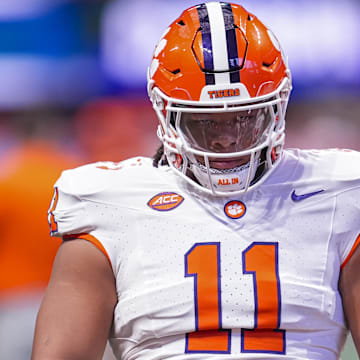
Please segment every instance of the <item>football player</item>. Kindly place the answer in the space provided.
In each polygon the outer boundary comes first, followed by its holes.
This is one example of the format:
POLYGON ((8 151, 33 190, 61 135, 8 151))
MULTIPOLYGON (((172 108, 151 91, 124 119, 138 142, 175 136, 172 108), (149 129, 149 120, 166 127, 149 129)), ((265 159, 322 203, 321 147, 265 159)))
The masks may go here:
POLYGON ((49 220, 52 234, 65 239, 57 255, 51 280, 38 316, 32 359, 101 359, 108 337, 117 359, 313 359, 338 360, 349 329, 360 353, 360 250, 360 154, 354 151, 323 150, 319 151, 284 150, 285 112, 291 89, 291 77, 285 56, 274 34, 255 16, 239 5, 221 2, 210 2, 186 9, 166 30, 155 49, 148 73, 148 93, 159 119, 158 135, 163 143, 154 160, 140 157, 117 163, 95 163, 64 172, 55 185, 55 194, 49 210, 49 220))

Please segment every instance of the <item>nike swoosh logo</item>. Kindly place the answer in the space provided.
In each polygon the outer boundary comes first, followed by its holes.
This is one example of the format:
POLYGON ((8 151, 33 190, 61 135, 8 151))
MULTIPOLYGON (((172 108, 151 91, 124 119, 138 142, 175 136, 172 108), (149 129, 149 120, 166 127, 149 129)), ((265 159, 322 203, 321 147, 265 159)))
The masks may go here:
POLYGON ((298 195, 296 194, 295 190, 293 191, 291 195, 291 199, 295 202, 297 202, 308 198, 323 192, 324 191, 323 189, 321 190, 304 194, 298 195))

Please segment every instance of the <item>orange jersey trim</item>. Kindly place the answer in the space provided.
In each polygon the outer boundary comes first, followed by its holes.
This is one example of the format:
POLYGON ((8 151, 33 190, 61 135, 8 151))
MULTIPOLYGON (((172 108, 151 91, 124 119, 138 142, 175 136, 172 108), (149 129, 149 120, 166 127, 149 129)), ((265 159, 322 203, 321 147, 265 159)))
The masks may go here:
POLYGON ((81 234, 67 235, 63 236, 64 241, 70 240, 81 239, 86 240, 90 242, 103 253, 106 257, 112 269, 112 264, 107 252, 99 240, 95 237, 87 233, 85 233, 81 234))
POLYGON ((58 231, 58 226, 53 213, 54 212, 58 202, 59 198, 58 188, 56 187, 55 186, 54 192, 53 203, 51 209, 49 210, 50 218, 50 227, 51 233, 54 233, 58 231))
POLYGON ((351 250, 348 255, 344 261, 341 266, 341 270, 343 269, 348 262, 355 251, 357 247, 360 243, 360 234, 359 234, 351 250))

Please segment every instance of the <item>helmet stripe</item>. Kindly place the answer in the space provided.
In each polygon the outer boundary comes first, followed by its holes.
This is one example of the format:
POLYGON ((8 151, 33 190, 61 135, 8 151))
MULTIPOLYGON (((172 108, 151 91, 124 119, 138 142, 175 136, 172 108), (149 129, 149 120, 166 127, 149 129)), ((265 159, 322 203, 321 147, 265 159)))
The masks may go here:
MULTIPOLYGON (((213 55, 211 33, 209 25, 209 17, 207 9, 205 4, 200 4, 197 8, 201 30, 202 40, 203 46, 204 68, 210 70, 214 71, 213 55)), ((205 77, 206 85, 211 85, 215 84, 215 75, 212 73, 205 72, 205 77)))
POLYGON ((198 5, 197 8, 201 30, 203 50, 204 65, 205 71, 205 79, 206 85, 236 83, 240 82, 240 75, 237 40, 236 35, 236 29, 234 26, 234 19, 232 7, 230 3, 210 2, 209 3, 198 5), (228 71, 235 68, 235 71, 228 71))
POLYGON ((210 2, 206 4, 209 17, 209 20, 212 38, 212 44, 214 64, 215 76, 215 84, 230 84, 230 79, 228 71, 228 56, 224 17, 222 12, 222 8, 220 2, 210 2))
MULTIPOLYGON (((239 67, 238 50, 237 44, 236 33, 234 25, 234 20, 232 8, 231 4, 227 3, 221 3, 222 7, 223 15, 225 26, 227 45, 228 60, 229 68, 239 67)), ((240 72, 241 71, 237 70, 230 73, 230 82, 235 83, 240 82, 240 72)))

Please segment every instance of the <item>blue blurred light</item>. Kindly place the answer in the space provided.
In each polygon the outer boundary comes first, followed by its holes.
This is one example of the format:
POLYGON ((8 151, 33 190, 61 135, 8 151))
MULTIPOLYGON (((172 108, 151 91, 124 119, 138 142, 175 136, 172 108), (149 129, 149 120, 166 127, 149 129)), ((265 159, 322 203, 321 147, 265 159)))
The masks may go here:
MULTIPOLYGON (((288 56, 294 82, 298 89, 307 92, 319 89, 338 91, 351 87, 355 88, 360 86, 360 79, 358 72, 360 53, 360 42, 356 40, 360 30, 360 5, 357 1, 345 0, 341 2, 333 1, 315 1, 305 0, 291 1, 283 0, 245 0, 240 3, 249 11, 255 14, 274 31, 288 56)), ((197 4, 193 1, 175 1, 159 0, 150 2, 146 0, 135 0, 130 2, 116 1, 109 4, 104 13, 102 31, 102 64, 107 76, 121 88, 131 89, 145 86, 146 72, 155 46, 162 33, 171 22, 176 19, 185 8, 197 4)))

